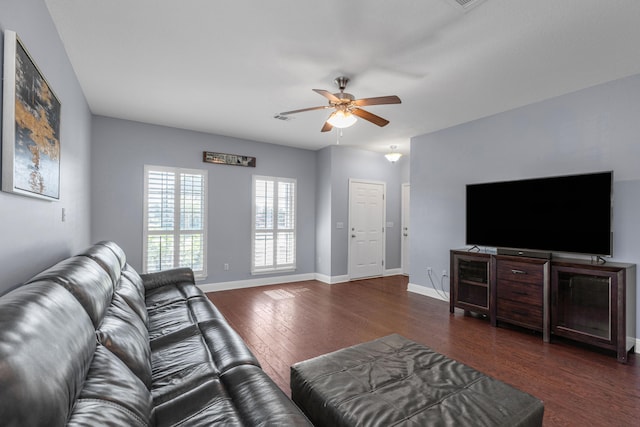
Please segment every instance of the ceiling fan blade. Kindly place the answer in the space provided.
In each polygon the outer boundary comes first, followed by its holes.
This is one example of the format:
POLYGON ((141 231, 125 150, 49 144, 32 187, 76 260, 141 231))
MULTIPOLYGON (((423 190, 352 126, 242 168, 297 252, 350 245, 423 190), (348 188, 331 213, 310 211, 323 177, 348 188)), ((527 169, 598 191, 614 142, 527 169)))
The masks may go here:
POLYGON ((330 120, 336 113, 337 112, 332 112, 334 113, 331 113, 327 120, 324 124, 321 130, 321 132, 326 132, 332 130, 333 126, 330 124, 328 120, 330 120))
POLYGON ((321 95, 333 102, 338 102, 338 104, 341 100, 332 93, 326 90, 318 89, 312 89, 312 90, 321 95))
POLYGON ((331 108, 333 107, 330 106, 320 106, 316 107, 312 107, 301 109, 283 112, 278 114, 281 115, 287 115, 292 114, 309 111, 310 111, 331 108))
POLYGON ((321 132, 326 132, 331 131, 333 127, 330 123, 327 122, 326 121, 321 130, 321 132))
POLYGON ((371 122, 381 127, 386 126, 389 122, 389 121, 381 117, 359 108, 352 109, 353 114, 361 118, 371 122))
POLYGON ((354 101, 354 104, 358 106, 380 105, 387 104, 400 104, 401 102, 400 97, 393 95, 395 96, 385 96, 359 99, 354 101))

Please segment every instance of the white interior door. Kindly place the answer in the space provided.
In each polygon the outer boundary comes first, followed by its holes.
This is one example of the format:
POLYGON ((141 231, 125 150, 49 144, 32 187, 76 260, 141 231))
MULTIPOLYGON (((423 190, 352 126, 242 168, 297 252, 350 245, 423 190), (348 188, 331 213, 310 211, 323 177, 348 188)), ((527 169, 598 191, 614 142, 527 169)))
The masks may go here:
POLYGON ((384 202, 385 187, 384 183, 371 182, 367 181, 350 180, 349 201, 349 279, 356 279, 368 277, 382 276, 383 272, 384 248, 385 200, 384 202))
POLYGON ((410 217, 409 213, 410 201, 410 184, 406 183, 402 184, 401 205, 401 226, 402 230, 401 239, 401 257, 402 273, 405 275, 409 275, 409 257, 410 217))

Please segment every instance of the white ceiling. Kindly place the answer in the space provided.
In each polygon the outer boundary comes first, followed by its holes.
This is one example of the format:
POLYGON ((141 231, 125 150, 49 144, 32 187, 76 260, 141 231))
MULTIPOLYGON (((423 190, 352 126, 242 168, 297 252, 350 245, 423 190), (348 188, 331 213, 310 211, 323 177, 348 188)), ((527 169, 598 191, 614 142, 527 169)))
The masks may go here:
POLYGON ((452 0, 335 0, 313 1, 289 0, 171 0, 45 0, 93 114, 317 150, 337 142, 337 131, 320 133, 329 110, 300 113, 288 122, 272 118, 278 112, 327 104, 327 100, 310 89, 337 91, 332 79, 342 74, 352 78, 347 90, 358 98, 398 94, 403 104, 365 107, 370 111, 391 121, 384 129, 362 120, 344 131, 340 143, 382 152, 395 143, 405 152, 409 149, 409 138, 615 79, 640 73, 640 0, 485 0, 466 10, 452 0))

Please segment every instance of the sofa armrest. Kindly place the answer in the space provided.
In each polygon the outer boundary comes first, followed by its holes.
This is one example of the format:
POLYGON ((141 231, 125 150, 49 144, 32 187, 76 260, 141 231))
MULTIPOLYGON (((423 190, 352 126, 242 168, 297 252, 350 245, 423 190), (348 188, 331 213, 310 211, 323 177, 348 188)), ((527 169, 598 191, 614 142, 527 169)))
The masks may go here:
POLYGON ((191 268, 184 268, 179 268, 146 274, 142 274, 141 277, 146 290, 152 289, 168 285, 188 282, 195 285, 195 280, 193 272, 191 268))

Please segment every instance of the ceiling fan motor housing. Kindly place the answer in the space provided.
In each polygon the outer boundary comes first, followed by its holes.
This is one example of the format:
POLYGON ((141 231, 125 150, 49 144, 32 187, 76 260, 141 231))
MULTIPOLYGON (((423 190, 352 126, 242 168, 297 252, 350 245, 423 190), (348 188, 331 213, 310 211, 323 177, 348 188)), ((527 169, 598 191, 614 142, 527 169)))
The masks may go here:
POLYGON ((330 101, 330 105, 334 106, 334 107, 342 105, 349 105, 353 100, 354 102, 355 98, 352 94, 343 92, 338 92, 340 93, 335 93, 334 96, 338 98, 340 102, 334 101, 330 101))
POLYGON ((334 79, 334 82, 338 87, 341 92, 343 92, 347 85, 349 81, 349 78, 345 76, 341 76, 334 79))
POLYGON ((349 93, 345 93, 344 91, 349 81, 349 77, 342 76, 335 78, 334 82, 339 88, 340 92, 332 94, 341 101, 331 101, 328 103, 332 106, 344 111, 355 99, 353 95, 349 93))

